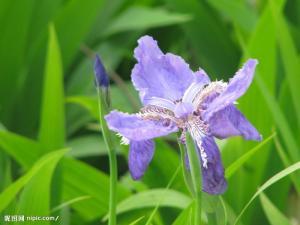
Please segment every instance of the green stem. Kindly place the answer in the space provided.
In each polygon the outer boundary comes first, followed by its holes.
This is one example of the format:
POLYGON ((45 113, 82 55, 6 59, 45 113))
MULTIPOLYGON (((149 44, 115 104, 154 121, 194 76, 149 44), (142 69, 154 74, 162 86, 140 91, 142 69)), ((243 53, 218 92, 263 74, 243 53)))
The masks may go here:
POLYGON ((185 163, 185 151, 184 146, 180 141, 180 135, 176 135, 178 136, 178 143, 180 151, 181 158, 181 162, 184 180, 186 186, 192 196, 194 196, 193 184, 192 183, 191 174, 187 171, 185 163))
POLYGON ((187 151, 189 159, 193 187, 194 193, 195 208, 194 219, 194 225, 200 225, 201 223, 201 206, 202 200, 201 202, 202 192, 202 186, 201 165, 201 161, 197 150, 195 147, 194 141, 192 139, 189 133, 186 134, 187 151))
POLYGON ((108 150, 109 161, 110 177, 110 182, 109 203, 109 225, 115 225, 117 224, 116 219, 116 207, 117 201, 116 197, 117 175, 117 161, 115 148, 107 126, 104 120, 104 116, 108 110, 108 107, 106 103, 106 97, 102 92, 101 87, 97 88, 98 96, 99 116, 100 124, 105 143, 108 150))

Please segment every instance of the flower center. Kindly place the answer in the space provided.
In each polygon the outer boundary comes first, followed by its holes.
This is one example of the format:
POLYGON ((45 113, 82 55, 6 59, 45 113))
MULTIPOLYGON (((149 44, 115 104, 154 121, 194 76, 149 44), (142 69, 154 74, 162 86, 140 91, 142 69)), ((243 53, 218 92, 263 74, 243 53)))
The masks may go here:
POLYGON ((178 118, 186 120, 193 113, 194 109, 193 105, 191 103, 179 102, 178 102, 175 107, 174 112, 175 116, 178 118))

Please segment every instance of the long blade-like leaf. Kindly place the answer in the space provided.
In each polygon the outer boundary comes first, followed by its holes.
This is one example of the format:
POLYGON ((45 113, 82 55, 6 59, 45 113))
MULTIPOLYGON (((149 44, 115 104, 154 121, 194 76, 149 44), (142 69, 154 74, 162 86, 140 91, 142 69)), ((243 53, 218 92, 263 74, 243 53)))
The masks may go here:
POLYGON ((242 210, 238 216, 234 224, 238 224, 237 223, 245 211, 257 196, 269 187, 278 181, 292 173, 300 169, 300 162, 298 162, 281 171, 272 177, 264 183, 252 197, 242 210))
POLYGON ((279 211, 276 207, 268 198, 264 193, 261 193, 259 197, 264 211, 271 225, 291 225, 291 223, 289 221, 282 212, 279 211))
POLYGON ((63 76, 62 63, 61 59, 60 50, 57 39, 54 26, 50 24, 49 29, 48 51, 47 55, 44 82, 44 87, 42 104, 41 115, 40 127, 39 134, 39 140, 44 147, 47 151, 63 147, 65 139, 64 101, 63 76))
POLYGON ((242 156, 234 162, 226 169, 226 173, 225 174, 226 178, 230 178, 241 166, 255 154, 258 150, 272 139, 276 135, 275 133, 271 135, 262 142, 257 145, 242 156))
MULTIPOLYGON (((117 214, 119 214, 133 210, 139 209, 147 207, 155 207, 158 203, 162 207, 172 207, 182 209, 186 207, 190 204, 191 200, 191 198, 182 193, 179 192, 174 190, 168 189, 170 190, 162 189, 152 189, 152 190, 141 192, 127 198, 120 202, 117 206, 117 214)), ((102 219, 105 220, 108 218, 107 216, 102 219)))
MULTIPOLYGON (((61 159, 66 152, 66 150, 60 150, 48 154, 41 158, 27 173, 12 184, 0 194, 0 212, 7 207, 9 203, 13 200, 21 189, 35 176, 39 174, 41 174, 38 176, 45 176, 45 172, 50 168, 54 168, 59 160, 61 159)), ((46 194, 48 193, 40 192, 42 195, 46 194)), ((33 191, 39 192, 39 190, 35 190, 33 191)), ((34 214, 27 214, 30 215, 36 215, 34 214)), ((29 205, 27 200, 27 205, 29 205)), ((35 186, 38 187, 40 186, 35 186)), ((24 213, 23 211, 22 214, 24 213)))
POLYGON ((299 103, 300 95, 299 88, 300 78, 299 74, 300 68, 300 64, 298 58, 297 50, 292 37, 288 28, 288 25, 283 17, 282 13, 280 13, 278 5, 273 0, 269 0, 273 15, 274 20, 277 28, 277 32, 276 32, 278 40, 284 66, 286 77, 289 84, 290 89, 294 105, 296 112, 298 123, 300 129, 300 101, 299 103))

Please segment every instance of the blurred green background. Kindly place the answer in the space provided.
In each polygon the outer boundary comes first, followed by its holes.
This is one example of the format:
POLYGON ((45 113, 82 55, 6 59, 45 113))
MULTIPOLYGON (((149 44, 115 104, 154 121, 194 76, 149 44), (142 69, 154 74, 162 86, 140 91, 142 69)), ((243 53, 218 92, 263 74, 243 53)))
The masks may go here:
MULTIPOLYGON (((105 217, 108 211, 109 180, 107 151, 99 129, 96 92, 93 77, 93 62, 95 52, 101 56, 110 76, 112 108, 129 112, 136 112, 141 104, 130 82, 131 69, 135 63, 133 52, 138 38, 145 34, 153 36, 158 42, 162 50, 180 55, 195 69, 202 66, 213 79, 228 80, 248 57, 257 58, 259 62, 254 81, 246 95, 240 99, 238 107, 263 135, 265 141, 258 143, 245 141, 238 137, 226 141, 218 142, 226 169, 236 160, 240 163, 229 177, 229 188, 223 197, 222 224, 233 224, 236 217, 261 185, 276 173, 300 160, 300 0, 295 0, 90 0, 0 0, 0 215, 0 223, 5 224, 4 215, 60 216, 58 221, 51 224, 107 224, 105 217)), ((118 186, 118 224, 144 224, 155 207, 159 204, 159 210, 152 221, 154 225, 188 224, 191 198, 183 181, 182 173, 178 173, 174 181, 166 188, 181 161, 174 136, 157 140, 155 157, 141 182, 133 182, 128 174, 126 146, 118 146, 119 181, 118 186)), ((243 225, 286 224, 300 224, 300 177, 296 172, 271 186, 252 203, 240 220, 243 225)), ((27 222, 23 224, 49 224, 50 222, 27 222)))

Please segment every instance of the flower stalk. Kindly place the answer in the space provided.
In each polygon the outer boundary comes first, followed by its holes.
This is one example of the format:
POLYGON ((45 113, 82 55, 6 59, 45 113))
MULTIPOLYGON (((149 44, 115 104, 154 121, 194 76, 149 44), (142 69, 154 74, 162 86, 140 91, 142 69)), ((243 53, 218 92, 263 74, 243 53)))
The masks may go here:
POLYGON ((186 152, 184 145, 180 140, 180 135, 178 135, 178 145, 180 150, 180 154, 182 169, 184 181, 187 188, 192 196, 194 196, 194 192, 192 182, 191 175, 189 171, 187 170, 186 165, 185 159, 186 155, 185 156, 186 152))
POLYGON ((113 141, 103 116, 108 113, 109 109, 109 105, 108 88, 109 84, 108 77, 105 70, 100 58, 96 55, 95 68, 95 76, 96 86, 98 97, 99 117, 100 125, 102 133, 106 146, 108 150, 109 161, 110 179, 109 205, 109 225, 117 225, 116 214, 116 207, 117 201, 116 197, 117 191, 117 163, 116 152, 113 141))
POLYGON ((201 163, 200 156, 195 146, 194 142, 189 133, 187 133, 186 136, 186 140, 187 152, 189 160, 190 168, 191 172, 192 184, 193 188, 195 205, 194 216, 194 225, 200 225, 201 223, 201 208, 202 200, 201 202, 202 194, 202 180, 201 167, 201 163))

